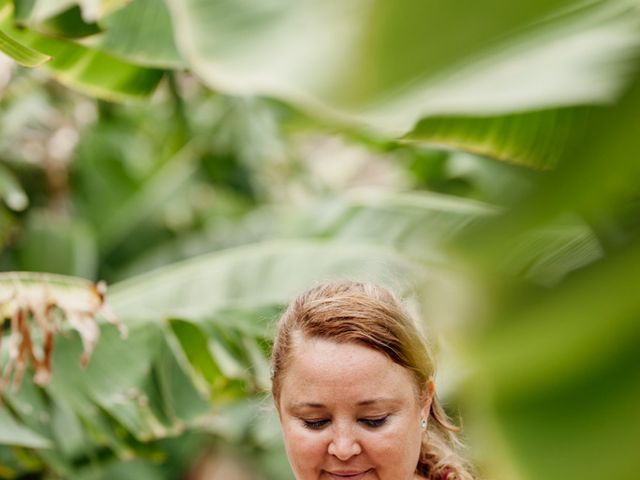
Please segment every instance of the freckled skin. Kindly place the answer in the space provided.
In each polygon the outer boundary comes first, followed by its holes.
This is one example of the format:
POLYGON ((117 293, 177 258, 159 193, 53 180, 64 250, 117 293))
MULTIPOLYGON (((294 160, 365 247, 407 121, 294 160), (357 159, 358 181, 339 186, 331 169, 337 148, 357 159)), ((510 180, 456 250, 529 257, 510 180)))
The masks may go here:
POLYGON ((280 418, 288 457, 297 480, 412 480, 420 478, 415 472, 419 456, 422 431, 420 425, 421 417, 427 418, 430 398, 421 403, 411 374, 379 352, 361 345, 300 337, 296 344, 292 360, 282 381, 279 408, 280 418))

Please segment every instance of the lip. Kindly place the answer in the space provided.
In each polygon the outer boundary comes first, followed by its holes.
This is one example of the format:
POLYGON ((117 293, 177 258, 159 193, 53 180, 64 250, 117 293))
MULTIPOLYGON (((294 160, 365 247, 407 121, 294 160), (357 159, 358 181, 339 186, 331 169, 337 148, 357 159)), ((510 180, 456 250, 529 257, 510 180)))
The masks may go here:
POLYGON ((357 480, 363 479, 367 473, 371 472, 371 468, 366 470, 343 470, 325 471, 330 478, 338 480, 338 479, 357 480))

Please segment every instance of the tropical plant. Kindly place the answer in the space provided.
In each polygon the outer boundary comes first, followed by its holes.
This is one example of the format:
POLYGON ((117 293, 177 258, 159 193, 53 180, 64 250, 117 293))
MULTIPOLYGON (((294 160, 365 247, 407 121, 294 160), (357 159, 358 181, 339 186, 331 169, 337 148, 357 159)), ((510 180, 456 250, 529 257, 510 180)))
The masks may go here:
POLYGON ((81 367, 82 338, 90 348, 96 335, 65 333, 74 319, 57 293, 62 286, 79 302, 91 285, 69 277, 4 273, 0 280, 4 335, 1 366, 30 355, 35 367, 18 390, 5 390, 0 415, 0 478, 31 474, 46 478, 178 478, 212 445, 246 457, 262 478, 289 478, 275 421, 265 396, 272 320, 293 295, 316 281, 347 276, 385 283, 412 299, 442 346, 440 388, 452 411, 462 410, 471 451, 485 477, 506 479, 634 477, 635 428, 639 426, 637 365, 639 304, 633 288, 639 259, 636 125, 640 107, 637 52, 640 41, 640 8, 634 0, 457 1, 323 1, 220 2, 207 0, 123 1, 56 0, 0 1, 0 50, 33 71, 19 69, 1 86, 0 233, 2 269, 41 271, 118 281, 107 291, 107 303, 129 332, 126 340, 106 324, 86 369, 81 367), (48 304, 61 324, 49 330, 37 312, 48 304), (379 186, 366 192, 354 188, 358 183, 379 186))

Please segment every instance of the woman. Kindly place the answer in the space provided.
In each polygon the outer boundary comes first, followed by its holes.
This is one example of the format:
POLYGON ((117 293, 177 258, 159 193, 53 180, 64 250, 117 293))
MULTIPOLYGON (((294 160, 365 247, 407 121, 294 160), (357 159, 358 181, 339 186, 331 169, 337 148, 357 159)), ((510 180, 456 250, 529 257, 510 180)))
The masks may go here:
POLYGON ((473 480, 469 468, 457 451, 456 427, 450 423, 434 394, 432 358, 414 323, 391 293, 382 287, 362 283, 340 282, 321 285, 304 293, 294 300, 279 321, 272 356, 272 392, 281 423, 288 457, 297 480, 349 479, 354 480, 410 480, 417 479, 444 480, 473 480))

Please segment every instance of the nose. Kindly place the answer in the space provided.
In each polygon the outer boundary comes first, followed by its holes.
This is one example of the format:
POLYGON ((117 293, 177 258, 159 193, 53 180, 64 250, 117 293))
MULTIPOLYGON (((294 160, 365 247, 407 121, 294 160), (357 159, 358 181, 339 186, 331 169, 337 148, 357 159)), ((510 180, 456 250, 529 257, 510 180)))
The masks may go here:
POLYGON ((343 461, 347 460, 354 456, 359 455, 362 451, 360 443, 356 437, 350 430, 349 428, 337 428, 335 431, 328 448, 328 453, 343 461))

